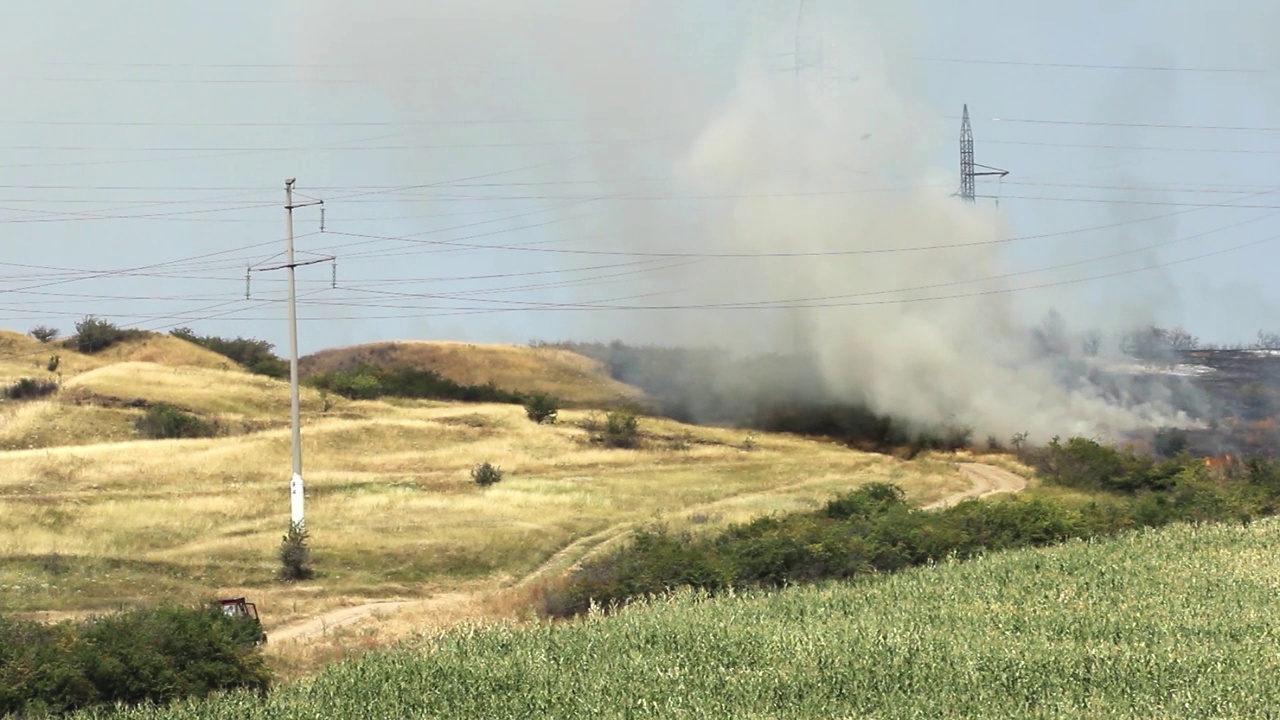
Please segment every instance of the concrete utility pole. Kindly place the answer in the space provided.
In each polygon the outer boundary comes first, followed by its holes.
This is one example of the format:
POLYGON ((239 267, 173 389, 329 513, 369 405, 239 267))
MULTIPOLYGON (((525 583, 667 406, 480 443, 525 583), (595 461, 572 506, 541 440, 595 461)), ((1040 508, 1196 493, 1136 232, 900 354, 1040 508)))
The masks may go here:
POLYGON ((293 188, 296 178, 285 180, 287 221, 286 236, 286 266, 288 273, 290 370, 292 448, 292 471, 290 487, 291 524, 299 529, 303 529, 305 525, 305 498, 303 477, 300 429, 300 403, 295 271, 298 265, 295 260, 293 224, 293 210, 298 207, 322 205, 322 201, 313 201, 295 205, 293 201, 293 188))

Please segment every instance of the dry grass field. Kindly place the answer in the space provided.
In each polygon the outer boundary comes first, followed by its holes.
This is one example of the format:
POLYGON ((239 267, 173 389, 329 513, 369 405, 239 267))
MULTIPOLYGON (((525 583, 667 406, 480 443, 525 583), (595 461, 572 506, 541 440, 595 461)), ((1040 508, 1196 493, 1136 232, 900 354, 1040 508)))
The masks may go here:
MULTIPOLYGON (((308 390, 303 397, 307 517, 317 577, 294 586, 277 581, 279 543, 288 523, 289 432, 287 383, 224 368, 189 350, 150 343, 148 362, 122 348, 115 363, 104 357, 85 358, 54 398, 4 403, 0 419, 0 518, 0 597, 6 610, 48 617, 168 599, 193 600, 218 595, 247 595, 257 603, 269 632, 348 606, 382 600, 430 600, 380 626, 365 624, 310 642, 273 644, 270 650, 284 666, 300 673, 364 645, 380 645, 405 632, 455 617, 516 616, 538 590, 530 575, 549 576, 645 522, 706 529, 763 514, 811 507, 867 481, 890 480, 906 487, 914 501, 930 502, 969 486, 953 459, 902 461, 801 438, 692 426, 642 417, 639 449, 609 449, 593 442, 585 427, 601 418, 595 410, 565 410, 556 425, 535 425, 518 406, 405 401, 333 403, 308 390), (140 410, 120 401, 168 402, 230 424, 232 435, 211 439, 143 441, 132 430, 140 410), (469 469, 485 460, 502 468, 505 479, 482 489, 470 479, 469 469)), ((508 354, 540 352, 513 347, 508 354)))
POLYGON ((400 341, 376 343, 326 350, 300 359, 300 369, 304 377, 311 374, 352 368, 364 364, 388 367, 410 367, 434 371, 462 385, 481 385, 491 382, 500 389, 521 392, 542 392, 554 395, 566 403, 578 406, 601 406, 639 397, 643 394, 635 388, 612 379, 600 362, 575 353, 557 348, 441 342, 400 341))

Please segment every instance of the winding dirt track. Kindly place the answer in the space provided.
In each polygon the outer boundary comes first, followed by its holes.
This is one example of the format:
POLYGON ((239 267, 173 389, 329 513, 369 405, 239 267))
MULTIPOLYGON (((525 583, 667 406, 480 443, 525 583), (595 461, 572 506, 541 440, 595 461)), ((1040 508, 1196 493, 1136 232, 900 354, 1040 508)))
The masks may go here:
MULTIPOLYGON (((495 591, 486 590, 472 593, 462 592, 444 593, 424 599, 401 601, 378 601, 334 610, 309 620, 271 630, 269 634, 270 643, 293 642, 324 635, 332 630, 358 622, 366 618, 392 612, 410 606, 425 610, 432 607, 463 606, 495 591)), ((973 481, 972 487, 924 506, 928 509, 947 507, 969 499, 1002 493, 1022 491, 1026 485, 1026 479, 1001 468, 983 463, 961 463, 959 469, 973 481)), ((633 523, 624 523, 574 541, 559 551, 528 575, 515 584, 504 589, 521 588, 549 574, 562 566, 573 567, 626 535, 633 528, 633 523), (576 561, 568 563, 576 555, 576 561)))

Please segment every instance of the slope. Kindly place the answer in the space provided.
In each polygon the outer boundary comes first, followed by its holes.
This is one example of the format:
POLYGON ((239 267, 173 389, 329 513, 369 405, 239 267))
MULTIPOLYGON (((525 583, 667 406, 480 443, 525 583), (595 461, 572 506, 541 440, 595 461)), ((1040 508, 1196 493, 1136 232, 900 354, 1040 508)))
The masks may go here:
POLYGON ((368 365, 387 367, 409 367, 433 371, 462 385, 482 385, 491 382, 500 389, 518 392, 545 392, 556 396, 564 402, 579 406, 604 406, 622 400, 639 398, 643 394, 639 390, 612 379, 601 363, 570 351, 554 348, 430 341, 402 341, 377 343, 325 350, 300 359, 300 370, 304 376, 368 365))
POLYGON ((338 607, 374 600, 427 597, 442 590, 495 587, 524 576, 575 541, 630 522, 725 523, 769 512, 808 508, 863 482, 892 479, 908 488, 916 501, 929 502, 970 485, 954 464, 924 458, 908 463, 798 438, 762 435, 748 451, 735 432, 643 419, 644 448, 612 451, 595 444, 580 426, 586 414, 572 411, 555 427, 530 423, 519 407, 503 405, 367 405, 371 417, 315 419, 303 433, 308 512, 315 562, 323 574, 313 583, 286 587, 276 583, 279 538, 288 520, 289 433, 287 428, 207 440, 135 442, 0 453, 0 585, 28 588, 6 601, 13 610, 75 610, 216 593, 253 594, 274 627, 338 607), (485 490, 470 482, 469 468, 486 459, 501 467, 507 478, 485 490), (685 433, 690 441, 674 446, 667 438, 685 433))
MULTIPOLYGON (((288 421, 288 385, 245 372, 227 358, 180 339, 163 335, 149 335, 119 343, 98 353, 86 355, 56 343, 45 344, 11 333, 0 334, 0 383, 11 384, 25 377, 60 383, 59 392, 41 399, 0 402, 0 448, 8 450, 86 445, 135 439, 134 424, 147 407, 165 402, 220 422, 231 433, 274 427, 288 421), (48 370, 49 357, 58 357, 57 372, 48 370)), ((324 405, 317 392, 304 388, 302 405, 307 412, 319 412, 324 405)))
POLYGON ((298 684, 264 697, 235 695, 165 711, 146 709, 124 714, 133 718, 261 718, 359 715, 374 720, 397 717, 538 717, 553 711, 557 718, 645 717, 932 718, 1185 718, 1268 717, 1280 702, 1280 657, 1274 651, 1274 618, 1280 610, 1274 579, 1279 573, 1280 523, 1270 520, 1247 526, 1178 526, 1096 542, 1075 542, 1045 550, 1023 551, 841 584, 711 600, 692 593, 579 623, 501 626, 424 635, 410 646, 331 667, 311 682, 298 684))

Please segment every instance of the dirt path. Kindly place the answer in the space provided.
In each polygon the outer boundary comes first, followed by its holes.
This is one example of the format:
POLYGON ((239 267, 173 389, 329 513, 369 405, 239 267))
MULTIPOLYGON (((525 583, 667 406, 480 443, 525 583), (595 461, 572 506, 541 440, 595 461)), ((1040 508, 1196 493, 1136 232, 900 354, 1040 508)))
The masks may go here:
POLYGON ((385 601, 364 604, 335 610, 310 620, 276 629, 268 633, 268 641, 277 643, 325 634, 332 629, 351 624, 382 611, 393 610, 420 601, 385 601))
MULTIPOLYGON (((570 543, 513 585, 472 593, 444 593, 420 600, 398 601, 379 601, 338 609, 306 621, 270 630, 268 634, 271 643, 294 642, 324 635, 331 630, 358 622, 366 618, 412 606, 423 609, 444 604, 453 605, 467 602, 479 596, 500 590, 524 587, 564 566, 573 567, 582 563, 585 559, 623 537, 635 524, 629 522, 608 528, 570 543)), ((969 499, 1007 492, 1018 492, 1026 487, 1026 479, 999 467, 981 463, 961 463, 959 469, 973 481, 972 487, 924 506, 928 509, 947 507, 969 499)), ((734 498, 721 498, 718 502, 734 498)), ((767 492, 777 492, 776 488, 767 492)))
POLYGON ((970 489, 944 498, 925 507, 929 509, 947 507, 969 499, 1007 492, 1018 492, 1026 488, 1025 479, 1009 471, 992 465, 981 463, 963 463, 958 467, 975 483, 970 489))

